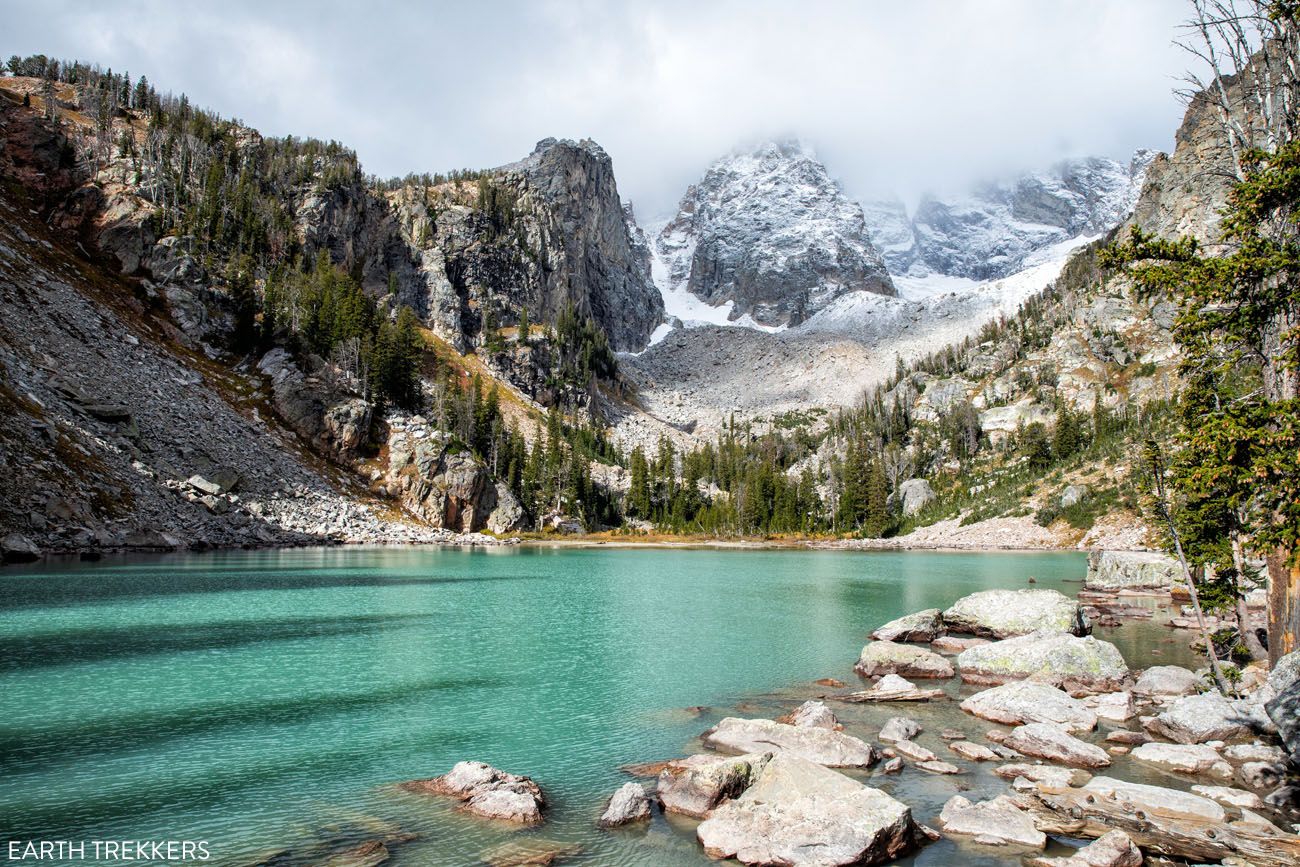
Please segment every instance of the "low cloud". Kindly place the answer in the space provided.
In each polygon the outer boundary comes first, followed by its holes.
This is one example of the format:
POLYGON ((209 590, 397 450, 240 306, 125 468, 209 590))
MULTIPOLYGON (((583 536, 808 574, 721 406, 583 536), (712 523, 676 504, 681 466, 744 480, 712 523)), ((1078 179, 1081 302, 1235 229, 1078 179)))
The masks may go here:
POLYGON ((1170 92, 1186 60, 1170 43, 1187 12, 1186 0, 1006 0, 782 3, 751 0, 708 2, 508 2, 471 4, 355 4, 224 2, 215 11, 162 2, 0 2, 7 33, 0 46, 4 54, 41 52, 146 74, 160 88, 187 92, 194 102, 243 119, 267 133, 335 138, 357 149, 366 170, 383 176, 505 163, 519 158, 542 137, 593 137, 613 156, 622 193, 645 215, 665 212, 714 157, 742 142, 781 134, 809 139, 850 192, 863 198, 893 190, 909 198, 929 189, 948 190, 1073 155, 1096 154, 1124 158, 1139 146, 1169 149, 1182 109, 1170 92))

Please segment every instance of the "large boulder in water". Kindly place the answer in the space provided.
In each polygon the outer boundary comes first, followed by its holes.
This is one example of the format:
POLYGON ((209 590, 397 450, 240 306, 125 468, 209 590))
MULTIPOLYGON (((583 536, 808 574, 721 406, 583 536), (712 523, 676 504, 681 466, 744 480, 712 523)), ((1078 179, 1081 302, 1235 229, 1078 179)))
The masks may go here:
POLYGON ((546 803, 541 788, 529 777, 507 773, 482 762, 463 761, 458 763, 447 774, 433 779, 413 781, 403 785, 410 791, 447 796, 460 800, 465 810, 483 817, 528 825, 542 823, 542 810, 546 803))
POLYGON ((1079 637, 1060 632, 1043 631, 978 646, 962 652, 957 658, 962 680, 970 683, 995 685, 1017 680, 1031 679, 1069 689, 1080 689, 1096 692, 1107 692, 1120 689, 1131 673, 1115 645, 1090 637, 1079 637))
POLYGON ((598 827, 611 828, 651 819, 650 800, 642 784, 635 782, 628 782, 615 792, 607 803, 606 809, 598 820, 598 827))
POLYGON ((698 755, 670 764, 661 773, 657 782, 657 792, 664 811, 702 819, 717 805, 728 799, 737 797, 751 785, 774 755, 769 752, 734 757, 698 755))
POLYGON ((873 677, 894 674, 904 677, 929 678, 949 678, 956 673, 949 660, 930 650, 913 645, 896 643, 891 641, 873 641, 864 646, 855 668, 856 673, 864 677, 873 677))
POLYGON ((1090 627, 1078 603, 1057 591, 1048 589, 983 590, 961 598, 943 613, 943 621, 949 631, 999 639, 1024 635, 1040 630, 1072 633, 1078 635, 1088 634, 1090 627))
POLYGON ((745 864, 772 865, 871 865, 889 862, 918 848, 921 834, 907 806, 884 793, 823 766, 789 755, 777 755, 765 766, 757 781, 738 798, 717 807, 697 829, 697 837, 711 859, 734 858, 745 864))
POLYGON ((960 795, 955 795, 945 803, 938 821, 939 827, 950 837, 968 838, 985 845, 1011 846, 1023 850, 1042 850, 1046 844, 1046 835, 1036 828, 1032 816, 1020 807, 1009 797, 1004 795, 985 801, 974 803, 960 795))
POLYGON ((1152 698, 1168 698, 1195 694, 1200 690, 1201 678, 1193 672, 1183 667, 1170 665, 1168 666, 1154 666, 1142 672, 1133 689, 1135 695, 1152 698))
POLYGON ((1167 590, 1182 579, 1181 567, 1177 561, 1166 554, 1153 552, 1111 551, 1093 551, 1089 557, 1089 566, 1085 581, 1085 588, 1090 590, 1109 591, 1146 589, 1151 590, 1167 590))
POLYGON ((1033 723, 1015 728, 1003 742, 1004 746, 1026 755, 1077 767, 1094 768, 1110 766, 1110 760, 1105 750, 1074 737, 1058 727, 1047 723, 1033 723))
POLYGON ((1059 689, 1047 684, 1025 681, 1016 681, 982 691, 971 696, 961 703, 961 709, 983 719, 1007 725, 1018 725, 1036 722, 1052 723, 1070 732, 1086 732, 1095 728, 1098 720, 1097 714, 1090 710, 1081 702, 1059 689))
POLYGON ((755 753, 766 751, 792 755, 824 765, 839 767, 870 767, 878 758, 870 744, 850 735, 832 729, 794 726, 766 719, 745 719, 728 717, 704 734, 704 744, 710 748, 739 753, 755 753))
POLYGON ((872 632, 870 638, 876 641, 913 642, 927 643, 932 641, 943 633, 942 610, 935 608, 912 613, 886 623, 872 632))

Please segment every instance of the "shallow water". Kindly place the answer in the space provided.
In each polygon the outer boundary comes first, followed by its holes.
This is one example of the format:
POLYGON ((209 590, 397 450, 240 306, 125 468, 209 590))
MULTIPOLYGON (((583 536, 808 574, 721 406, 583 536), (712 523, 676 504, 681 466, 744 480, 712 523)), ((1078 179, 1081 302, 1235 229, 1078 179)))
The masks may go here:
MULTIPOLYGON (((575 864, 709 864, 693 841, 692 823, 656 818, 648 829, 602 833, 592 825, 609 793, 628 779, 619 766, 693 752, 698 734, 724 715, 772 716, 821 691, 810 682, 826 675, 853 682, 851 667, 870 629, 886 620, 984 588, 1036 586, 1072 592, 1087 567, 1083 555, 526 547, 509 549, 341 548, 108 558, 98 563, 46 564, 0 573, 0 838, 206 840, 216 863, 239 864, 280 848, 311 861, 321 850, 403 829, 419 838, 393 847, 392 864, 471 865, 503 841, 559 840, 583 846, 575 864), (457 814, 438 801, 395 792, 389 784, 436 775, 468 757, 537 778, 553 803, 545 827, 513 833, 457 814)), ((871 740, 885 717, 911 712, 928 723, 920 742, 951 759, 937 733, 945 724, 963 728, 976 740, 989 727, 944 701, 925 708, 836 706, 849 732, 871 740)), ((981 768, 959 777, 935 778, 909 768, 899 778, 875 777, 926 820, 958 789, 993 795, 1006 787, 981 768)), ((1019 859, 939 843, 915 858, 917 864, 1014 864, 1019 859)), ((1120 644, 1136 648, 1146 627, 1123 627, 1120 644)), ((1178 641, 1163 661, 1181 661, 1178 641)))

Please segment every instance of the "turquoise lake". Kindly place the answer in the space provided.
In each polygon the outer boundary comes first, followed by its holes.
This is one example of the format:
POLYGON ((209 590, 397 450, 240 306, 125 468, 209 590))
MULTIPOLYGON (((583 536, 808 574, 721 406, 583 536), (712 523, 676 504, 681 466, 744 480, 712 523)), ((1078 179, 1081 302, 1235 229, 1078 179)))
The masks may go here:
MULTIPOLYGON (((249 865, 280 851, 278 863, 320 863, 319 853, 400 830, 417 838, 391 846, 391 864, 470 865, 502 843, 559 841, 582 846, 572 864, 709 864, 693 841, 692 824, 657 816, 649 828, 605 833, 592 826, 610 792, 630 778, 619 766, 695 752, 699 734, 724 715, 771 716, 825 690, 811 682, 824 676, 855 682, 852 666, 870 629, 890 619, 985 588, 1037 586, 1073 593, 1087 566, 1082 554, 915 553, 522 546, 502 549, 334 548, 108 558, 95 563, 59 562, 0 571, 0 836, 9 839, 207 840, 213 863, 249 865), (478 759, 539 780, 552 804, 546 825, 536 831, 507 831, 456 813, 442 802, 395 791, 391 784, 440 774, 461 759, 478 759)), ((984 776, 940 779, 914 772, 874 781, 906 800, 924 821, 958 788, 999 790, 984 776)), ((870 740, 885 717, 913 709, 835 705, 849 732, 870 740)), ((955 853, 945 842, 905 863, 1019 863, 955 853)), ((964 722, 974 739, 989 726, 968 718, 964 722)), ((954 702, 940 712, 961 723, 954 702)))

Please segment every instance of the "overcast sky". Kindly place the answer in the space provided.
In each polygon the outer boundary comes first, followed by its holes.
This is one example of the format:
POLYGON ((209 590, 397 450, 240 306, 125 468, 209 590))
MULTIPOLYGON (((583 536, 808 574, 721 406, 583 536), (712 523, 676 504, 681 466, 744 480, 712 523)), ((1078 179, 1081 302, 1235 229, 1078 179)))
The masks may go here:
POLYGON ((404 3, 250 2, 226 0, 205 10, 185 2, 0 0, 0 52, 72 57, 147 76, 161 90, 185 91, 196 102, 270 133, 335 138, 356 149, 367 171, 384 176, 501 164, 521 157, 542 137, 595 138, 612 155, 622 194, 646 217, 665 211, 716 156, 747 140, 792 133, 810 141, 851 194, 864 198, 894 189, 909 199, 927 189, 948 190, 1071 155, 1096 154, 1125 158, 1140 145, 1169 150, 1182 109, 1170 92, 1186 63, 1171 41, 1188 10, 1186 0, 915 0, 843 2, 738 0, 404 3))

